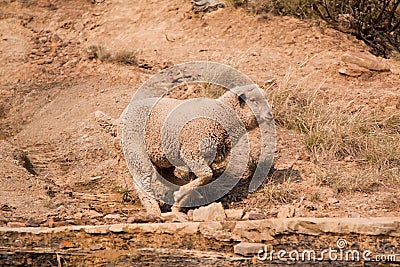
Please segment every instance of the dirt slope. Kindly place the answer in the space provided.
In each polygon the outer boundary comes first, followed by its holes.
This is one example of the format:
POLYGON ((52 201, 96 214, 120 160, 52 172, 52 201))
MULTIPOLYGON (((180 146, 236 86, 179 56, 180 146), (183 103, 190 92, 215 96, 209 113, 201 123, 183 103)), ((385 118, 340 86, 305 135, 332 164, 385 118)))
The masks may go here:
MULTIPOLYGON (((114 148, 113 138, 102 131, 94 122, 94 112, 99 109, 117 117, 129 102, 133 93, 150 75, 167 66, 194 60, 208 60, 227 64, 240 70, 262 86, 275 80, 278 85, 285 83, 297 85, 310 91, 320 88, 328 98, 338 105, 351 102, 355 107, 362 106, 369 110, 396 109, 400 92, 400 76, 392 72, 374 73, 369 77, 353 78, 342 76, 337 72, 341 65, 340 56, 346 51, 367 51, 367 47, 356 39, 320 25, 287 17, 263 18, 229 7, 205 14, 191 12, 191 2, 174 0, 166 2, 141 0, 134 3, 120 0, 87 2, 83 1, 37 1, 0 2, 0 137, 9 143, 0 146, 0 156, 7 154, 9 144, 26 152, 37 175, 31 174, 11 157, 0 157, 0 224, 9 221, 31 221, 44 225, 55 222, 60 224, 103 223, 102 215, 118 213, 122 222, 142 209, 137 202, 121 203, 120 187, 131 188, 131 179, 124 162, 114 148), (101 46, 113 58, 120 52, 136 52, 140 66, 129 66, 117 60, 90 59, 87 51, 90 46, 101 46)), ((400 198, 397 190, 389 188, 399 183, 390 184, 369 194, 359 193, 337 195, 330 188, 316 186, 312 178, 319 166, 301 155, 308 155, 297 132, 278 128, 278 148, 275 167, 282 170, 292 167, 299 172, 301 183, 291 184, 297 193, 293 200, 301 216, 357 216, 399 216, 398 202, 400 198), (323 197, 320 203, 304 203, 314 191, 319 191, 323 197)), ((267 203, 262 191, 231 206, 244 206, 247 210, 254 209, 269 217, 274 216, 282 203, 267 203)), ((394 69, 400 69, 400 63, 392 60, 387 63, 394 69)))

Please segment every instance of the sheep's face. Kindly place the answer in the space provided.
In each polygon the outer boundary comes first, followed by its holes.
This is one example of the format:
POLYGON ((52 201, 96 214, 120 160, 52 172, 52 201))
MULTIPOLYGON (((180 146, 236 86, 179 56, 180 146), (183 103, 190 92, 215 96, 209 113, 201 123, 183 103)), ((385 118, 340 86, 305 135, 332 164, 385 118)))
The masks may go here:
POLYGON ((221 98, 226 104, 233 108, 238 116, 244 124, 247 130, 253 129, 263 122, 272 119, 272 113, 269 105, 266 99, 265 93, 260 88, 255 85, 245 85, 247 86, 237 87, 225 93, 221 98))

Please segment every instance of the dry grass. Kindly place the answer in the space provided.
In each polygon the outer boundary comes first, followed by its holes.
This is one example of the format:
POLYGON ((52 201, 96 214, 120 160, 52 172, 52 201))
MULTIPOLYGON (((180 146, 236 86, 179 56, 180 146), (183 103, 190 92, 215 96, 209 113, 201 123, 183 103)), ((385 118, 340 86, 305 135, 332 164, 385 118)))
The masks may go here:
POLYGON ((138 64, 138 60, 136 54, 136 52, 128 51, 122 51, 117 53, 116 53, 113 58, 113 61, 120 64, 126 65, 130 65, 137 66, 138 64))
POLYGON ((291 73, 289 71, 282 84, 269 91, 269 100, 273 107, 276 123, 289 129, 294 129, 302 133, 305 147, 312 155, 315 161, 326 165, 327 172, 321 180, 325 180, 324 184, 328 185, 339 192, 348 191, 367 191, 382 180, 392 180, 399 176, 400 170, 400 112, 392 115, 360 112, 354 112, 349 105, 340 106, 331 104, 328 98, 323 95, 318 89, 310 92, 299 85, 291 86, 289 81, 291 73), (358 163, 355 168, 348 170, 337 169, 329 162, 346 160, 358 163))
POLYGON ((268 185, 262 190, 263 196, 268 202, 275 204, 282 204, 280 203, 287 204, 291 203, 294 201, 299 199, 299 193, 292 185, 292 181, 289 180, 282 183, 274 184, 270 184, 268 185))
POLYGON ((113 53, 109 52, 107 49, 100 45, 90 45, 86 50, 87 55, 89 59, 97 59, 104 62, 110 62, 119 64, 124 65, 130 65, 137 66, 138 64, 137 53, 132 51, 121 51, 113 53))

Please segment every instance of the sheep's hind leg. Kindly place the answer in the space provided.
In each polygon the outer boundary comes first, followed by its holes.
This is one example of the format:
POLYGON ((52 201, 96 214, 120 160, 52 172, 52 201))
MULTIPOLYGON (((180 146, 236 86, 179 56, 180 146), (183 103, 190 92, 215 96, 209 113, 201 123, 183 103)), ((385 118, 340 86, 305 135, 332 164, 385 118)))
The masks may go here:
POLYGON ((145 209, 148 217, 158 219, 156 218, 161 218, 161 212, 158 201, 152 197, 142 190, 138 190, 136 187, 136 192, 140 200, 140 202, 145 209))

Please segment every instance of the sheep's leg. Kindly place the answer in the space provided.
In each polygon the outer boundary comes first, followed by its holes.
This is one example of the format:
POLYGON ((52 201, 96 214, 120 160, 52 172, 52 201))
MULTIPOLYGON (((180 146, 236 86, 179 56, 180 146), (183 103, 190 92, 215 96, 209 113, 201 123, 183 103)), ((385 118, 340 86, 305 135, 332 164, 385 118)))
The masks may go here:
MULTIPOLYGON (((211 169, 207 164, 205 160, 200 168, 196 168, 195 167, 194 172, 197 177, 198 178, 194 180, 185 185, 181 186, 180 190, 174 193, 174 197, 175 203, 172 208, 173 213, 174 212, 180 212, 183 203, 184 204, 188 199, 193 189, 204 185, 210 182, 212 178, 213 173, 211 169)), ((200 197, 202 196, 197 196, 200 197)))
POLYGON ((145 192, 144 191, 137 188, 136 187, 136 192, 140 200, 140 202, 142 205, 146 210, 147 216, 160 218, 159 217, 161 216, 161 211, 157 200, 150 196, 145 192))

